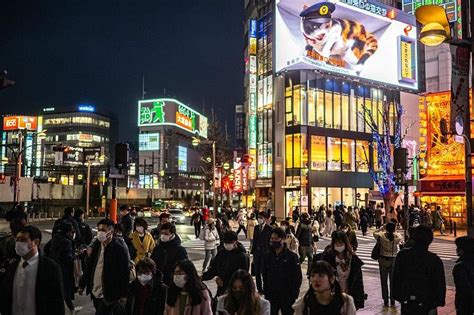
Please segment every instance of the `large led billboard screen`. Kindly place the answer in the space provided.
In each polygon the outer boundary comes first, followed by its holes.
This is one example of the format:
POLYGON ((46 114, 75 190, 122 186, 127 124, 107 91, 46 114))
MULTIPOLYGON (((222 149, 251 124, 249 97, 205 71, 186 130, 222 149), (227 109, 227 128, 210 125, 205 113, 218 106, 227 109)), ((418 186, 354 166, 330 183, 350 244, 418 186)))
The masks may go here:
POLYGON ((206 117, 182 103, 174 99, 161 98, 163 99, 143 100, 138 102, 138 126, 141 127, 145 126, 168 125, 174 125, 187 131, 205 138, 207 138, 208 126, 208 121, 206 117))
POLYGON ((275 72, 281 72, 287 70, 316 70, 381 83, 395 87, 414 90, 418 90, 417 47, 416 43, 417 33, 415 17, 396 9, 371 0, 342 0, 330 2, 319 0, 276 0, 275 18, 276 30, 275 72))

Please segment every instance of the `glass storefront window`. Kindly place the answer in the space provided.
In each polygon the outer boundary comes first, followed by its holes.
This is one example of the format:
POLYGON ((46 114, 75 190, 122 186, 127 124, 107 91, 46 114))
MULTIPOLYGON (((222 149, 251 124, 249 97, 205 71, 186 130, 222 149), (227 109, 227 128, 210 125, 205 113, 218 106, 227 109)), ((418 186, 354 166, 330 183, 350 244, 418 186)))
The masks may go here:
POLYGON ((306 142, 306 134, 295 134, 291 135, 286 135, 286 168, 308 168, 308 152, 306 142))
POLYGON ((341 169, 341 140, 340 138, 336 138, 328 137, 327 140, 327 167, 329 171, 340 171, 341 169))
POLYGON ((325 93, 325 127, 328 128, 333 128, 333 98, 332 91, 328 90, 326 90, 325 93))
POLYGON ((357 120, 357 131, 360 132, 365 132, 365 120, 363 107, 364 103, 364 99, 363 96, 359 95, 357 97, 358 119, 357 120))
POLYGON ((290 97, 286 97, 285 100, 285 115, 286 125, 288 126, 292 126, 293 124, 292 111, 292 107, 291 102, 292 104, 292 98, 290 97))
MULTIPOLYGON (((377 117, 375 112, 374 111, 372 107, 372 101, 370 97, 366 98, 365 99, 365 104, 366 108, 370 110, 372 117, 374 117, 374 118, 376 122, 376 117, 377 117)), ((369 133, 372 131, 367 123, 365 126, 365 132, 369 133)))
POLYGON ((384 129, 383 113, 385 113, 385 110, 383 106, 382 97, 382 90, 377 89, 376 92, 376 99, 377 107, 378 119, 379 129, 379 133, 383 135, 385 127, 384 129))
POLYGON ((388 106, 389 106, 389 111, 390 129, 390 133, 391 135, 395 135, 395 128, 397 121, 397 119, 395 105, 393 102, 390 102, 388 106))
POLYGON ((316 92, 314 88, 309 88, 308 95, 308 124, 311 126, 315 126, 316 124, 316 92))
POLYGON ((286 167, 287 168, 293 168, 293 136, 291 135, 286 135, 285 153, 286 167))
POLYGON ((342 201, 341 194, 341 188, 337 187, 328 187, 328 206, 329 204, 333 205, 333 209, 337 206, 341 205, 342 201))
POLYGON ((369 171, 367 160, 369 157, 369 145, 368 141, 358 140, 356 142, 356 162, 357 172, 361 172, 366 173, 369 171))
POLYGON ((294 85, 293 98, 293 121, 292 125, 299 125, 301 124, 302 114, 301 110, 302 106, 302 95, 301 85, 296 85, 295 87, 294 85))
POLYGON ((378 148, 376 143, 372 142, 371 145, 372 145, 373 155, 373 167, 374 171, 379 171, 378 154, 378 148))
POLYGON ((312 135, 311 138, 311 169, 314 170, 326 170, 326 138, 323 136, 316 136, 312 135))
POLYGON ((350 113, 349 104, 349 97, 347 94, 343 94, 342 96, 341 103, 342 101, 341 106, 342 118, 341 122, 342 126, 340 127, 345 130, 349 130, 349 117, 350 113))
POLYGON ((341 96, 339 93, 335 92, 334 91, 333 102, 333 109, 334 111, 333 116, 334 124, 334 128, 339 129, 341 129, 341 96))
POLYGON ((311 200, 312 208, 316 210, 321 206, 326 206, 326 188, 324 187, 311 187, 311 200))
POLYGON ((347 172, 354 172, 355 170, 355 141, 350 139, 342 139, 342 171, 347 172))
POLYGON ((351 94, 349 98, 350 105, 350 130, 353 131, 357 131, 358 109, 357 111, 357 101, 354 94, 354 90, 351 90, 351 94))
POLYGON ((355 193, 359 193, 361 197, 359 198, 358 202, 358 206, 364 205, 365 203, 366 194, 370 193, 368 188, 357 188, 356 190, 357 192, 355 193))
POLYGON ((348 207, 349 206, 355 206, 356 204, 355 200, 356 198, 355 189, 353 188, 343 188, 342 191, 342 197, 344 205, 348 207))
POLYGON ((324 102, 324 92, 321 90, 317 90, 316 93, 316 114, 317 120, 316 122, 318 127, 323 127, 325 126, 324 121, 325 117, 324 102))

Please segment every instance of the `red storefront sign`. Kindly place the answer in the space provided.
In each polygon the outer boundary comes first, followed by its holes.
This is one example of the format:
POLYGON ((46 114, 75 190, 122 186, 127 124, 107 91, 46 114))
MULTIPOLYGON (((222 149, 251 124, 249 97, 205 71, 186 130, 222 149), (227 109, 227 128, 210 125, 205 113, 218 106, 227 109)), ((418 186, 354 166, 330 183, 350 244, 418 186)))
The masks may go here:
POLYGON ((233 191, 237 193, 241 193, 243 191, 242 186, 242 169, 240 168, 236 169, 234 169, 234 174, 233 187, 233 191))
POLYGON ((429 192, 465 192, 465 179, 431 179, 427 178, 420 181, 420 190, 422 193, 429 192))
POLYGON ((8 116, 3 118, 3 130, 6 131, 16 130, 20 129, 35 130, 37 129, 37 119, 36 117, 26 116, 8 116))

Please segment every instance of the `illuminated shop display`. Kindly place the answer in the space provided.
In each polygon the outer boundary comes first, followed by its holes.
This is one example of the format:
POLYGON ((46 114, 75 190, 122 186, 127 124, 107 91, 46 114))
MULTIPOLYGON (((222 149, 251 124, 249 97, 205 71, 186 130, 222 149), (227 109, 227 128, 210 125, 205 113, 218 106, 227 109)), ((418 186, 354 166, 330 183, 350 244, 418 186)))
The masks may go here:
POLYGON ((161 98, 163 99, 143 100, 138 102, 138 127, 165 125, 173 125, 196 135, 207 138, 208 124, 207 118, 184 104, 174 99, 161 98))
POLYGON ((182 146, 178 146, 178 170, 186 172, 187 170, 187 148, 182 146))
POLYGON ((275 71, 280 72, 286 70, 319 70, 370 81, 374 81, 400 88, 418 90, 417 49, 416 45, 417 33, 416 21, 414 16, 372 0, 340 0, 335 3, 330 3, 323 0, 277 0, 275 14, 276 31, 275 38, 275 71), (360 49, 354 42, 361 42, 365 44, 360 49), (319 16, 317 20, 314 15, 319 16))
POLYGON ((139 151, 156 151, 160 149, 160 133, 155 132, 157 133, 140 133, 139 136, 139 151))

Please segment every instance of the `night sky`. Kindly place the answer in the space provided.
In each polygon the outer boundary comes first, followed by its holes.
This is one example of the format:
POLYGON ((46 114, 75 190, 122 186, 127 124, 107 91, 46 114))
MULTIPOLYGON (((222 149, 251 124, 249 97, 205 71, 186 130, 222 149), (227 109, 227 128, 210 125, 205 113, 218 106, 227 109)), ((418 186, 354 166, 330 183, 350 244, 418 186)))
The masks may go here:
POLYGON ((190 105, 201 112, 204 104, 208 115, 213 107, 224 125, 224 120, 228 121, 229 131, 233 131, 233 113, 235 104, 243 104, 243 0, 91 0, 19 1, 2 1, 0 8, 0 69, 8 69, 8 77, 16 82, 15 86, 0 92, 0 113, 36 114, 44 107, 59 107, 88 103, 114 112, 119 120, 119 140, 136 140, 137 101, 141 98, 142 76, 145 74, 146 98, 162 97, 166 88, 166 96, 176 98, 190 105))

